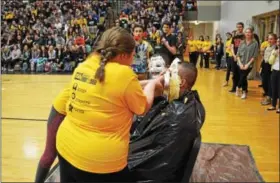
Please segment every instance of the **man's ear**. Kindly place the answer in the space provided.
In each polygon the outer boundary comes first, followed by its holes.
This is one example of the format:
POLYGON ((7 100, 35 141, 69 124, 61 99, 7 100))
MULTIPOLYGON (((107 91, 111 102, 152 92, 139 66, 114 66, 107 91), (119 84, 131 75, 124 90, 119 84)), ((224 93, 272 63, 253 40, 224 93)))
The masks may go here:
POLYGON ((185 88, 187 86, 187 82, 186 79, 181 79, 180 86, 180 88, 185 88))

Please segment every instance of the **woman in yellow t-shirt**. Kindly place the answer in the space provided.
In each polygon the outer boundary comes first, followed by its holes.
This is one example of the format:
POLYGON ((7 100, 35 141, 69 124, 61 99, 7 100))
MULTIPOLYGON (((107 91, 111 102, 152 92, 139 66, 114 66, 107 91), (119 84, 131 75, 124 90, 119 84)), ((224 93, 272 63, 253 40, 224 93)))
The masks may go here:
POLYGON ((156 86, 162 86, 163 78, 162 76, 154 80, 149 81, 143 91, 140 84, 130 66, 134 57, 135 43, 133 37, 125 30, 119 27, 114 27, 104 32, 95 52, 81 64, 76 68, 69 86, 66 87, 64 91, 54 102, 54 108, 58 112, 66 115, 57 132, 56 142, 56 146, 59 158, 61 182, 122 182, 133 181, 129 174, 127 166, 127 162, 129 142, 129 133, 133 115, 142 115, 149 110, 152 105, 156 86), (68 99, 65 108, 65 103, 68 96, 68 99))
POLYGON ((193 37, 191 36, 190 35, 188 42, 189 52, 190 62, 194 64, 196 67, 198 55, 198 50, 197 43, 194 39, 193 41, 193 37))
POLYGON ((204 59, 203 49, 202 51, 204 41, 204 37, 201 35, 199 38, 199 40, 197 40, 198 56, 199 57, 197 58, 198 60, 200 56, 200 68, 204 67, 203 66, 203 59, 204 61, 203 57, 204 59))
POLYGON ((229 32, 226 33, 227 38, 225 46, 226 46, 226 59, 227 65, 226 80, 223 86, 226 87, 224 86, 228 86, 229 79, 231 70, 232 70, 232 66, 233 56, 231 50, 232 36, 233 35, 229 32))
POLYGON ((205 62, 205 66, 203 67, 208 68, 209 68, 209 61, 210 55, 210 51, 212 44, 210 40, 210 37, 208 36, 206 36, 204 41, 202 45, 202 50, 204 57, 205 62))

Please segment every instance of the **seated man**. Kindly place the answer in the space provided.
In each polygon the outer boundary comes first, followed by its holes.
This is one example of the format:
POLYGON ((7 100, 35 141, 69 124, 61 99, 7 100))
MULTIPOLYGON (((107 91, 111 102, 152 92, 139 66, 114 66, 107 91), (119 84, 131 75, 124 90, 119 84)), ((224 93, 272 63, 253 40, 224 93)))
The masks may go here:
MULTIPOLYGON (((185 162, 184 160, 192 146, 194 140, 199 133, 205 119, 205 111, 203 106, 201 103, 197 92, 191 90, 197 78, 197 69, 191 63, 181 62, 178 68, 178 73, 180 80, 179 98, 168 103, 166 99, 162 98, 156 98, 153 106, 149 112, 143 117, 137 117, 131 131, 129 162, 128 161, 129 167, 137 181, 179 182, 180 182, 183 176, 185 162)), ((169 89, 174 90, 174 88, 169 89)))

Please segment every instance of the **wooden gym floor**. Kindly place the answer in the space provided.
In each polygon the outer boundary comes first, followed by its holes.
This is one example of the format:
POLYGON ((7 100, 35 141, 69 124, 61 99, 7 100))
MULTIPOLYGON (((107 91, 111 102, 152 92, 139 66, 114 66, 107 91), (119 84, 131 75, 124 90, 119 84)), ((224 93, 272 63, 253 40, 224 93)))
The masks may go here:
MULTIPOLYGON (((195 87, 199 92, 201 99, 205 106, 207 113, 205 123, 202 129, 202 138, 203 142, 238 144, 249 145, 253 154, 258 168, 265 181, 270 182, 279 182, 279 116, 274 112, 267 112, 265 107, 260 105, 262 89, 257 87, 259 81, 249 81, 249 88, 250 92, 247 100, 243 100, 228 92, 230 87, 222 87, 226 73, 223 71, 200 69, 197 83, 195 87)), ((60 75, 3 75, 1 80, 2 84, 2 117, 7 118, 15 118, 17 119, 2 119, 2 182, 33 182, 38 161, 44 149, 46 133, 46 121, 41 121, 47 119, 53 99, 70 79, 70 76, 60 75), (31 120, 22 120, 17 118, 30 119, 31 120)))

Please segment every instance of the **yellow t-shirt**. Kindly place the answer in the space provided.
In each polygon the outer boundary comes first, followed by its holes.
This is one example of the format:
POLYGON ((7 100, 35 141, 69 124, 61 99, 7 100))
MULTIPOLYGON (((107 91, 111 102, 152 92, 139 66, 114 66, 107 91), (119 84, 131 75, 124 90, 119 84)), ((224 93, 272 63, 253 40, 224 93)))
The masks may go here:
POLYGON ((79 26, 86 25, 87 25, 87 19, 83 18, 79 18, 81 19, 77 19, 77 23, 79 26))
POLYGON ((189 50, 190 54, 192 52, 196 52, 198 49, 197 44, 195 40, 188 40, 189 50))
POLYGON ((203 48, 202 47, 203 51, 204 52, 209 52, 211 47, 212 46, 211 41, 204 41, 202 46, 203 48))
POLYGON ((198 40, 196 40, 197 49, 200 50, 202 49, 204 41, 198 40))
POLYGON ((140 115, 144 113, 147 105, 146 98, 141 87, 136 75, 129 66, 125 66, 115 62, 110 62, 105 65, 105 80, 103 84, 93 78, 99 66, 100 56, 93 55, 77 67, 72 77, 71 83, 54 102, 54 108, 63 114, 63 106, 67 98, 66 109, 66 116, 64 120, 61 124, 57 132, 56 145, 59 154, 75 167, 84 171, 95 173, 111 173, 120 171, 127 166, 128 153, 129 147, 129 137, 132 119, 134 114, 140 115))
POLYGON ((231 57, 232 57, 232 53, 231 48, 232 38, 226 41, 226 53, 228 53, 228 56, 231 57))
POLYGON ((268 41, 264 41, 261 45, 261 50, 265 51, 264 50, 265 48, 269 46, 269 42, 268 41))

